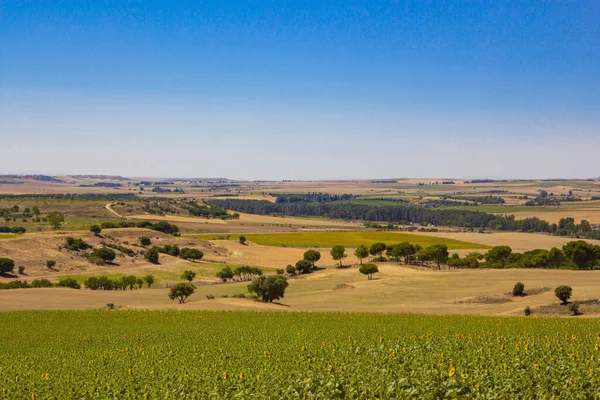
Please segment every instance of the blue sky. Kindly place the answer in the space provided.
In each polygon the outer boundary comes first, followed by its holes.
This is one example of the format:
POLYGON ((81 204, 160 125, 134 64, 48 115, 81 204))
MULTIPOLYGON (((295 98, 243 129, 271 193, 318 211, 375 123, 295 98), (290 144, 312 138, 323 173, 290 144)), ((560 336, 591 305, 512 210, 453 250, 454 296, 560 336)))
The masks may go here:
POLYGON ((598 158, 600 136, 600 3, 594 1, 472 1, 374 2, 294 1, 209 2, 13 1, 0 2, 0 172, 91 173, 170 177, 226 177, 244 179, 329 179, 405 177, 600 177, 598 158))

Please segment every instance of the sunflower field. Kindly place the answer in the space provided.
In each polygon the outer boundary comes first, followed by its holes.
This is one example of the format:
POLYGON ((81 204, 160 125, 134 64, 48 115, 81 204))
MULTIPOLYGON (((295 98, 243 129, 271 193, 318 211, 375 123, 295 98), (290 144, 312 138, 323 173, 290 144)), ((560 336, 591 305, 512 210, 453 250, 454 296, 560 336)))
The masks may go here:
POLYGON ((294 399, 502 398, 600 398, 600 323, 597 319, 511 317, 440 316, 394 314, 167 311, 98 311, 9 312, 0 314, 0 398, 25 399, 109 398, 114 399, 294 399))

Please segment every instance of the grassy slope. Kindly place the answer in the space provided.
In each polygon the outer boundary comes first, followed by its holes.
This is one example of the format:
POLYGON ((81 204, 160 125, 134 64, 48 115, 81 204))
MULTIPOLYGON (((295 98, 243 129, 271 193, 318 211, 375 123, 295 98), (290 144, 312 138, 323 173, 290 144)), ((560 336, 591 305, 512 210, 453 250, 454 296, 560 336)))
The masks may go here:
MULTIPOLYGON (((248 240, 259 245, 276 246, 301 247, 331 247, 335 245, 342 245, 348 247, 355 247, 361 244, 368 245, 378 242, 384 242, 388 244, 393 244, 403 242, 408 242, 425 246, 436 244, 446 244, 449 248, 454 250, 463 249, 484 249, 488 246, 451 239, 403 233, 387 232, 359 231, 361 232, 317 232, 295 233, 261 234, 253 234, 245 235, 248 240)), ((216 238, 219 235, 197 235, 192 237, 200 239, 209 240, 216 238)), ((239 235, 232 235, 230 240, 238 240, 239 235)))

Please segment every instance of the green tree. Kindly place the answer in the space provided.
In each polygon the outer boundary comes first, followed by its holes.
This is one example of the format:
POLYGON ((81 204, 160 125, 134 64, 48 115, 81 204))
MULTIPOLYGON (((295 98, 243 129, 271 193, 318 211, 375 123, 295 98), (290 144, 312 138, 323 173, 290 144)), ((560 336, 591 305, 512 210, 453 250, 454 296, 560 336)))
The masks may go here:
POLYGON ((110 263, 116 258, 116 254, 114 250, 106 247, 101 247, 103 248, 96 249, 91 253, 91 257, 97 257, 101 259, 105 262, 110 263))
POLYGON ((284 297, 285 290, 289 285, 286 277, 281 275, 276 275, 264 276, 265 275, 255 278, 248 286, 249 293, 254 293, 265 302, 272 302, 273 300, 277 300, 284 297))
POLYGON ((148 246, 152 243, 150 238, 147 236, 141 236, 140 238, 139 236, 139 241, 142 246, 148 246))
POLYGON ((71 278, 65 278, 60 280, 59 280, 56 286, 61 287, 67 288, 80 289, 80 285, 75 279, 71 278))
POLYGON ((550 250, 549 251, 547 257, 548 265, 552 268, 558 268, 562 266, 566 263, 567 260, 562 250, 555 247, 550 250))
POLYGON ((362 274, 367 275, 369 280, 373 279, 373 274, 378 273, 379 271, 377 265, 373 264, 364 264, 359 268, 359 272, 362 274))
POLYGON ((310 273, 312 269, 312 265, 310 261, 306 260, 299 260, 296 264, 296 269, 300 272, 298 273, 303 274, 310 273))
POLYGON ((287 265, 285 269, 286 273, 287 273, 292 276, 296 275, 296 267, 290 264, 288 265, 287 265))
POLYGON ((3 274, 10 273, 13 271, 15 264, 14 260, 7 258, 0 258, 0 274, 3 274))
POLYGON ((100 226, 95 224, 90 227, 90 232, 97 236, 101 233, 102 229, 100 226))
POLYGON ((358 245, 356 249, 355 250, 354 254, 359 260, 361 266, 363 263, 363 259, 367 258, 369 254, 369 250, 367 246, 363 245, 358 245))
POLYGON ((146 251, 144 255, 145 259, 154 264, 158 264, 159 262, 159 254, 160 252, 158 247, 154 246, 146 251))
POLYGON ((191 283, 194 279, 196 276, 196 272, 190 270, 186 270, 182 273, 181 278, 182 279, 186 280, 191 283))
POLYGON ((240 235, 239 238, 239 243, 243 245, 245 245, 247 241, 246 237, 244 235, 240 235))
POLYGON ((223 270, 218 271, 216 276, 222 280, 224 282, 225 282, 229 279, 233 279, 234 275, 234 274, 230 267, 228 266, 227 266, 222 269, 223 270))
POLYGON ((195 287, 190 283, 179 283, 174 286, 170 289, 169 296, 170 299, 173 300, 177 299, 179 302, 179 304, 183 304, 187 299, 189 297, 194 293, 195 287))
POLYGON ((122 281, 124 288, 129 287, 130 290, 134 290, 133 289, 137 282, 137 277, 132 275, 128 275, 130 276, 126 276, 122 277, 122 281))
POLYGON ((48 215, 47 219, 49 224, 54 230, 58 230, 61 226, 64 221, 64 215, 56 212, 53 212, 48 215))
POLYGON ((573 241, 568 243, 563 246, 563 251, 566 257, 573 261, 579 270, 592 269, 598 259, 599 255, 596 250, 595 246, 581 240, 577 241, 573 241))
POLYGON ((318 251, 312 250, 308 250, 303 254, 303 259, 311 263, 312 269, 316 268, 315 263, 320 260, 322 254, 318 251))
POLYGON ((339 266, 342 267, 343 265, 343 260, 346 256, 345 251, 345 247, 340 245, 337 245, 333 246, 330 252, 331 255, 334 260, 339 261, 339 266))
POLYGON ((568 286, 564 285, 562 285, 556 288, 555 289, 555 296, 560 299, 563 304, 567 304, 569 299, 571 298, 572 292, 572 288, 568 286))
POLYGON ((382 242, 375 242, 377 243, 373 243, 370 247, 369 252, 372 256, 379 256, 377 257, 380 261, 383 257, 383 253, 386 249, 386 244, 382 242))
POLYGON ((415 255, 417 250, 414 245, 408 242, 403 242, 394 246, 404 259, 404 264, 409 264, 409 260, 411 256, 415 255))
POLYGON ((524 294, 525 285, 521 282, 517 282, 513 288, 512 292, 513 296, 523 296, 524 294))
POLYGON ((403 255, 402 247, 401 249, 397 243, 396 245, 392 245, 387 248, 386 253, 389 257, 393 257, 398 264, 400 257, 402 257, 403 255))
POLYGON ((441 269, 441 264, 445 264, 448 260, 449 256, 448 247, 444 244, 438 244, 430 246, 426 249, 431 260, 436 262, 438 269, 441 269))
POLYGON ((46 267, 49 269, 51 269, 56 266, 56 261, 54 260, 47 260, 46 263, 46 267))
POLYGON ((149 288, 154 284, 155 280, 155 279, 153 275, 146 275, 143 279, 146 284, 147 284, 148 288, 149 288))
POLYGON ((202 251, 194 248, 188 248, 186 247, 181 249, 180 253, 180 257, 187 260, 198 260, 202 259, 203 255, 204 255, 202 251))
POLYGON ((496 246, 489 250, 484 256, 486 261, 494 263, 496 262, 500 262, 503 269, 505 266, 505 262, 512 252, 512 249, 508 246, 496 246))

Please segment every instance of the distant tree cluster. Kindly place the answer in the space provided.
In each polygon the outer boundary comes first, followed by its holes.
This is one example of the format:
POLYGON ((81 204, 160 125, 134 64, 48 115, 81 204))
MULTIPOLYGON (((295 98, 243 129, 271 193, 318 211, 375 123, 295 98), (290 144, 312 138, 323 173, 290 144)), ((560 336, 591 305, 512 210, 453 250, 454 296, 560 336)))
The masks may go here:
POLYGON ((355 198, 359 196, 348 194, 341 194, 341 195, 325 193, 310 192, 305 194, 271 194, 276 197, 276 203, 318 203, 350 200, 355 198))

